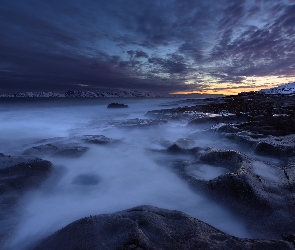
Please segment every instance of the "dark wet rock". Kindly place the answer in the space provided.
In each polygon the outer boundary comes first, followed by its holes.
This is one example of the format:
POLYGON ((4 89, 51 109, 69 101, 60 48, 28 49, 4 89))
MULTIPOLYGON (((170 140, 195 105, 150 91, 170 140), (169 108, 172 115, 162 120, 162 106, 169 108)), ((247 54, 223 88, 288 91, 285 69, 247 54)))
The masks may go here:
POLYGON ((86 142, 86 143, 99 144, 107 144, 120 142, 121 140, 109 138, 103 135, 84 135, 83 137, 82 135, 82 140, 86 142))
POLYGON ((249 118, 249 122, 244 123, 237 125, 237 128, 255 133, 261 133, 259 134, 278 136, 283 136, 293 134, 295 133, 295 117, 290 115, 280 114, 282 115, 271 115, 269 116, 261 115, 249 118))
POLYGON ((290 235, 283 236, 283 240, 287 241, 293 244, 294 248, 295 246, 295 234, 291 235, 293 234, 288 234, 290 235))
POLYGON ((188 107, 182 107, 170 109, 156 110, 147 112, 146 116, 157 119, 170 119, 195 120, 194 124, 198 124, 206 122, 226 122, 226 123, 234 121, 244 122, 248 122, 248 129, 254 131, 255 129, 261 130, 257 126, 257 118, 259 123, 265 127, 264 130, 270 134, 279 135, 279 134, 286 135, 294 132, 294 126, 295 108, 295 104, 294 97, 290 95, 272 95, 267 96, 259 94, 254 94, 250 96, 239 95, 237 96, 228 96, 214 99, 212 102, 188 107), (266 121, 263 121, 265 117, 267 117, 266 121))
POLYGON ((221 123, 235 121, 237 120, 237 116, 234 114, 228 114, 224 113, 226 114, 203 114, 202 116, 198 117, 194 117, 194 119, 189 122, 188 125, 189 126, 197 125, 205 123, 221 123))
POLYGON ((0 157, 0 178, 1 182, 0 187, 0 194, 3 194, 7 192, 14 191, 22 192, 28 189, 39 185, 48 175, 52 170, 52 165, 49 161, 45 161, 41 159, 36 158, 22 157, 13 157, 4 155, 0 157))
POLYGON ((216 125, 211 127, 211 129, 219 132, 220 133, 238 133, 242 131, 242 130, 231 124, 224 123, 220 123, 216 125))
POLYGON ((70 224, 44 240, 33 249, 37 250, 56 249, 86 249, 90 250, 95 249, 205 249, 285 249, 295 249, 291 242, 292 238, 289 237, 284 240, 259 240, 243 239, 231 236, 201 221, 191 217, 181 212, 157 208, 149 206, 140 206, 135 208, 112 214, 92 216, 76 221, 70 224))
POLYGON ((295 175, 294 164, 289 161, 284 166, 280 165, 279 166, 255 160, 235 151, 227 150, 216 150, 212 149, 208 150, 199 151, 194 162, 175 162, 174 167, 181 177, 185 179, 189 184, 199 192, 201 190, 236 213, 243 217, 250 230, 260 237, 280 237, 280 235, 289 233, 294 234, 295 231, 293 227, 295 220, 295 201, 294 197, 295 175), (201 164, 208 164, 214 167, 224 167, 230 171, 210 180, 202 179, 198 176, 193 175, 191 170, 194 166, 198 166, 201 164))
POLYGON ((74 184, 86 186, 91 186, 96 185, 100 182, 100 178, 96 175, 90 174, 80 174, 73 179, 72 183, 74 184))
POLYGON ((142 119, 137 118, 133 119, 130 119, 122 121, 114 121, 109 123, 109 125, 111 125, 122 128, 144 128, 161 125, 165 124, 169 121, 162 119, 142 119))
POLYGON ((225 151, 221 150, 214 150, 214 149, 201 154, 201 155, 199 159, 203 162, 212 165, 217 166, 215 165, 224 166, 227 168, 232 172, 234 172, 238 170, 241 166, 243 161, 243 156, 237 152, 236 151, 228 150, 225 151))
POLYGON ((254 151, 256 154, 267 156, 286 157, 295 156, 295 143, 292 143, 291 145, 286 142, 285 138, 268 138, 268 139, 261 141, 257 142, 255 146, 254 151), (274 139, 279 139, 277 140, 274 139))
POLYGON ((48 161, 36 158, 22 156, 20 157, 16 157, 0 154, 0 225, 1 223, 0 232, 0 242, 2 249, 5 249, 6 243, 14 227, 17 223, 19 209, 18 204, 21 197, 27 191, 37 188, 50 176, 53 171, 52 164, 48 161))
POLYGON ((225 124, 227 125, 217 126, 212 128, 211 130, 219 132, 222 135, 231 140, 240 144, 241 143, 249 147, 255 153, 259 155, 275 157, 279 158, 295 156, 295 134, 293 134, 282 136, 273 136, 261 133, 254 133, 249 131, 245 131, 239 128, 238 129, 236 124, 225 124))
POLYGON ((48 144, 45 144, 33 147, 23 152, 23 155, 31 155, 36 156, 49 155, 53 156, 72 157, 79 157, 83 155, 88 149, 88 148, 76 143, 65 143, 67 144, 61 143, 52 143, 48 144))
POLYGON ((109 108, 128 108, 128 105, 124 104, 115 103, 111 103, 106 107, 109 108))

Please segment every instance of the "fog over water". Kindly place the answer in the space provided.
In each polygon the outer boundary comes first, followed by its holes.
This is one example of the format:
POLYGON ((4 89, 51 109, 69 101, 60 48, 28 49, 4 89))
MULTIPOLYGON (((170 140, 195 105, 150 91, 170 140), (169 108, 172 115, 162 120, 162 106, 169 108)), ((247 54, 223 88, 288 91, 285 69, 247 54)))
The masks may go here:
MULTIPOLYGON (((21 210, 17 223, 16 229, 10 240, 10 249, 25 249, 32 244, 74 221, 85 216, 111 213, 141 205, 151 205, 163 208, 180 210, 225 232, 240 237, 251 237, 240 219, 205 196, 190 189, 187 183, 171 170, 169 164, 172 160, 191 156, 182 156, 153 153, 150 149, 165 149, 157 140, 161 138, 174 142, 180 138, 187 138, 193 131, 187 127, 185 122, 172 122, 158 127, 134 129, 128 130, 114 126, 109 122, 138 118, 145 118, 144 114, 149 110, 173 107, 173 102, 177 99, 138 98, 128 99, 110 99, 40 99, 2 100, 0 110, 0 124, 1 136, 0 153, 11 155, 19 155, 27 149, 37 145, 40 140, 59 137, 73 138, 84 135, 102 135, 115 139, 121 139, 122 142, 109 145, 81 144, 90 148, 85 154, 78 158, 55 157, 44 155, 39 157, 52 162, 55 170, 53 176, 43 184, 40 189, 28 192, 19 205, 21 210), (122 109, 107 109, 107 103, 116 102, 128 104, 130 108, 122 109), (172 106, 159 106, 168 103, 172 106)), ((202 135, 195 140, 196 146, 209 146, 221 148, 234 149, 235 145, 214 136, 202 135)), ((200 166, 199 170, 193 169, 192 173, 207 180, 211 179, 226 172, 222 166, 213 168, 208 165, 200 166)), ((257 165, 257 172, 265 166, 257 165)), ((181 105, 188 105, 184 101, 181 105)))

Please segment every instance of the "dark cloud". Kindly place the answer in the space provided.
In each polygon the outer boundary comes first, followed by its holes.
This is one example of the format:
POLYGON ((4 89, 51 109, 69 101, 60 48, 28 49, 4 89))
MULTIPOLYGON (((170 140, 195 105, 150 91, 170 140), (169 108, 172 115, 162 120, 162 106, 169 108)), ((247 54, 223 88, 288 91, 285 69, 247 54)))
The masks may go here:
POLYGON ((210 60, 216 59, 225 63, 218 68, 225 73, 234 76, 248 76, 289 75, 294 73, 295 60, 294 57, 295 49, 292 45, 295 41, 293 21, 295 10, 295 5, 285 7, 285 8, 278 18, 271 19, 260 28, 249 26, 244 32, 240 34, 233 40, 231 40, 231 32, 226 29, 216 45, 212 51, 210 60))
POLYGON ((238 1, 229 1, 230 4, 227 6, 226 7, 223 12, 224 13, 223 17, 220 21, 219 26, 220 29, 229 29, 240 24, 240 21, 243 20, 245 13, 244 5, 246 1, 244 0, 240 0, 238 1))
POLYGON ((239 84, 247 82, 245 77, 258 76, 294 76, 295 64, 295 15, 295 4, 287 0, 265 1, 243 0, 239 1, 221 0, 195 1, 165 0, 145 1, 113 0, 109 1, 97 0, 67 0, 61 1, 39 0, 29 0, 25 1, 11 0, 0 4, 0 86, 2 92, 13 92, 37 90, 56 91, 85 88, 90 90, 113 89, 138 89, 156 91, 191 91, 206 87, 199 84, 210 77, 215 84, 222 83, 239 84), (185 84, 189 81, 195 84, 185 84))

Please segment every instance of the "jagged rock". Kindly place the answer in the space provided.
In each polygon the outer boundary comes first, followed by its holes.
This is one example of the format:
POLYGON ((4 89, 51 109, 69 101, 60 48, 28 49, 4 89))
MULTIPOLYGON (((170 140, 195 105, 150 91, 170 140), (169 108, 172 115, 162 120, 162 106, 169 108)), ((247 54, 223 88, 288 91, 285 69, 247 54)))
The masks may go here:
POLYGON ((124 104, 115 103, 111 103, 106 107, 109 108, 128 108, 128 105, 124 104))
POLYGON ((75 143, 70 143, 66 144, 60 143, 51 143, 49 144, 45 144, 33 147, 23 152, 23 155, 32 155, 36 156, 49 155, 67 157, 79 157, 83 155, 88 149, 88 148, 75 143))
POLYGON ((291 237, 286 237, 285 240, 257 240, 243 239, 231 236, 201 221, 191 217, 181 212, 157 208, 149 206, 140 206, 135 208, 112 214, 93 216, 88 217, 74 222, 50 236, 35 247, 34 250, 58 249, 85 249, 89 250, 100 249, 205 249, 280 249, 285 250, 294 248, 291 237))

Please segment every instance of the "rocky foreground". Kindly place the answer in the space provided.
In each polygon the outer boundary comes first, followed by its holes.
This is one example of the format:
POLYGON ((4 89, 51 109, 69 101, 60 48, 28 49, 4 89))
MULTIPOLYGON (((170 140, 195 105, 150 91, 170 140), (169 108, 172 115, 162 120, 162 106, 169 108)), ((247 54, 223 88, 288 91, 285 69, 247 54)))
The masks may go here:
MULTIPOLYGON (((146 114, 147 119, 134 119, 112 123, 111 125, 126 129, 146 129, 152 126, 164 126, 173 120, 185 121, 193 132, 186 137, 173 142, 160 137, 156 142, 165 149, 150 149, 153 153, 171 156, 171 161, 165 163, 191 186, 193 190, 201 191, 242 218, 250 231, 263 240, 243 239, 226 234, 203 222, 181 212, 146 206, 141 206, 117 213, 84 218, 70 224, 32 247, 34 249, 295 249, 295 98, 291 95, 275 95, 267 96, 260 94, 244 95, 208 99, 201 105, 194 105, 187 107, 151 111, 146 114), (220 135, 226 140, 236 143, 240 151, 227 150, 209 147, 198 147, 194 141, 203 133, 220 135), (193 171, 205 164, 215 167, 222 166, 227 171, 212 179, 199 176, 193 171), (175 160, 174 155, 191 155, 191 160, 175 160), (264 157, 270 157, 277 160, 268 162, 264 157)), ((12 225, 5 225, 6 215, 17 216, 18 211, 17 206, 24 192, 37 188, 48 178, 54 176, 54 168, 50 162, 42 160, 42 155, 52 155, 66 157, 79 157, 89 150, 87 145, 94 144, 104 146, 120 144, 124 140, 116 140, 100 135, 86 135, 81 137, 65 138, 56 138, 40 141, 23 152, 21 156, 8 156, 0 153, 0 221, 3 226, 0 230, 1 246, 5 245, 14 229, 12 225)), ((78 181, 83 183, 96 181, 89 176, 82 176, 78 181)))

